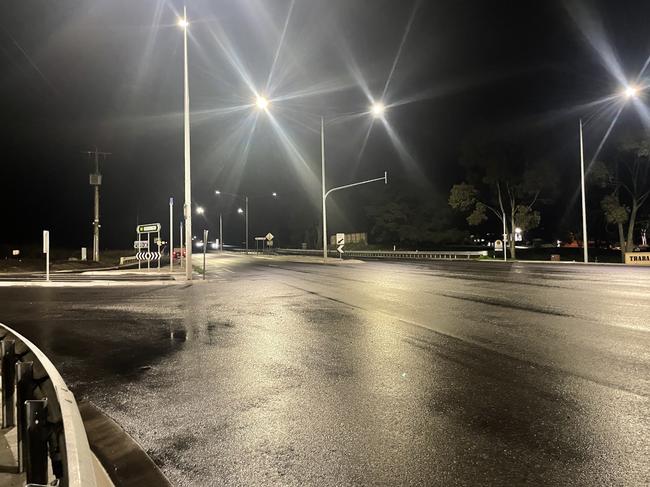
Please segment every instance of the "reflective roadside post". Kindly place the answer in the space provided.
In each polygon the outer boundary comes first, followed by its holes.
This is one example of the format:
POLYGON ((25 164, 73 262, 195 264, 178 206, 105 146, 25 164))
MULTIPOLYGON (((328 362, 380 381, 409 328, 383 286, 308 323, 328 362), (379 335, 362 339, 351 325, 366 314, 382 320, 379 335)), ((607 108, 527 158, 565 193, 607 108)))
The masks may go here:
POLYGON ((44 229, 43 234, 43 252, 46 258, 46 281, 50 281, 50 246, 49 231, 44 229))
POLYGON ((169 240, 170 268, 170 272, 173 272, 173 262, 174 258, 173 253, 174 255, 173 248, 173 197, 170 197, 169 202, 169 211, 170 233, 169 240))
POLYGON ((208 231, 206 228, 203 232, 203 280, 205 280, 206 272, 206 256, 208 241, 208 231))

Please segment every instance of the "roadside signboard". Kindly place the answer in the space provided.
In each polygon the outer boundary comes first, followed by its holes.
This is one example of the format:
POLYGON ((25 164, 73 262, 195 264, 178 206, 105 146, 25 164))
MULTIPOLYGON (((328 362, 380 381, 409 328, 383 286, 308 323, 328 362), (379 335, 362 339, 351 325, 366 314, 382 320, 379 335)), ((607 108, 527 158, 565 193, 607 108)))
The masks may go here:
POLYGON ((148 249, 149 247, 149 242, 145 240, 136 240, 135 242, 134 240, 134 244, 133 248, 136 249, 148 249))
POLYGON ((154 223, 152 224, 148 224, 138 225, 136 229, 137 234, 138 233, 154 233, 159 232, 161 228, 161 224, 159 223, 154 223))
POLYGON ((162 257, 160 252, 139 252, 135 254, 138 261, 145 261, 158 260, 162 257))
POLYGON ((501 240, 496 240, 494 244, 494 250, 497 251, 503 251, 503 241, 501 240))
POLYGON ((345 253, 344 252, 343 247, 344 249, 345 241, 345 234, 343 233, 337 233, 336 236, 337 251, 341 254, 345 253))
POLYGON ((273 240, 274 236, 273 234, 269 232, 265 237, 267 241, 271 242, 273 240))
POLYGON ((629 265, 637 265, 650 266, 650 252, 629 252, 625 254, 625 263, 629 265))

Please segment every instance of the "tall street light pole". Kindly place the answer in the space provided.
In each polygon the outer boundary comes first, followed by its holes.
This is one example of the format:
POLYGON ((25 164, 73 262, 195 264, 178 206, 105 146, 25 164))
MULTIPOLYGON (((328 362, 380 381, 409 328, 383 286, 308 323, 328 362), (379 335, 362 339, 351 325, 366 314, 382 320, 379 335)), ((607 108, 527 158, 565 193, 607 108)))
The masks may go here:
POLYGON ((325 118, 321 117, 321 167, 322 189, 322 222, 323 230, 322 228, 323 250, 323 258, 326 259, 328 251, 327 233, 326 214, 326 195, 325 172, 325 152, 324 129, 324 119, 325 118))
POLYGON ((249 199, 248 196, 245 196, 245 213, 246 235, 246 240, 245 238, 246 246, 246 251, 248 254, 249 248, 249 207, 248 203, 249 199))
POLYGON ((585 263, 588 263, 588 238, 587 231, 586 208, 585 181, 584 153, 583 134, 583 128, 582 119, 580 119, 579 124, 580 146, 581 179, 581 191, 582 213, 583 248, 583 258, 585 263))
MULTIPOLYGON (((582 215, 583 248, 583 259, 585 263, 589 263, 588 256, 588 235, 587 230, 586 207, 585 174, 584 153, 583 130, 583 126, 582 119, 579 119, 579 126, 580 152, 581 176, 581 193, 582 215)), ((642 88, 633 85, 629 85, 622 91, 621 95, 627 100, 637 97, 642 88)), ((613 125, 613 121, 610 130, 613 125)))
MULTIPOLYGON (((381 177, 333 188, 326 192, 325 175, 325 146, 324 123, 324 118, 321 116, 321 180, 322 198, 323 250, 323 258, 325 262, 328 257, 328 246, 326 200, 327 196, 333 192, 339 190, 383 180, 387 185, 387 172, 384 173, 384 177, 381 177)), ((371 106, 370 113, 376 118, 380 118, 384 116, 385 107, 382 102, 376 102, 371 106)))
POLYGON ((179 24, 183 29, 184 55, 184 194, 185 198, 184 207, 185 231, 186 253, 186 280, 192 281, 192 235, 191 220, 192 216, 191 211, 191 177, 190 154, 190 137, 189 114, 189 93, 188 70, 187 32, 189 24, 187 20, 186 8, 184 5, 183 18, 179 20, 179 24))

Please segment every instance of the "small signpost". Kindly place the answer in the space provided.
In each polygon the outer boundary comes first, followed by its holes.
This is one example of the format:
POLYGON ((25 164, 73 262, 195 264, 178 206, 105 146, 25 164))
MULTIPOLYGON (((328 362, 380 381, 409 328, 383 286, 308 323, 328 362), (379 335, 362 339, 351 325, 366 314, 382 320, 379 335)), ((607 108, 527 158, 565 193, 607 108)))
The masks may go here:
POLYGON ((254 237, 254 238, 256 242, 256 252, 258 252, 259 251, 258 242, 262 242, 262 251, 264 251, 264 242, 266 241, 266 237, 261 237, 261 236, 259 237, 254 237))
POLYGON ((494 250, 497 251, 503 251, 503 241, 501 240, 496 240, 494 244, 494 250))
POLYGON ((43 252, 46 257, 46 281, 50 280, 49 272, 50 264, 50 244, 49 231, 44 229, 43 234, 43 252))
POLYGON ((336 240, 337 250, 339 253, 340 258, 342 258, 342 254, 344 253, 345 238, 345 234, 343 233, 337 233, 336 236, 336 240))
POLYGON ((148 249, 149 245, 149 242, 147 241, 143 241, 138 240, 134 241, 134 249, 148 249))
POLYGON ((152 223, 150 224, 144 224, 136 226, 137 239, 134 243, 134 248, 139 249, 150 249, 150 234, 156 234, 154 242, 158 243, 158 252, 139 252, 135 255, 138 259, 138 269, 141 269, 141 260, 147 260, 147 268, 150 269, 151 260, 158 260, 158 269, 160 269, 160 237, 161 223, 152 223), (141 234, 146 234, 146 240, 142 240, 141 234), (136 247, 136 243, 144 246, 136 247))

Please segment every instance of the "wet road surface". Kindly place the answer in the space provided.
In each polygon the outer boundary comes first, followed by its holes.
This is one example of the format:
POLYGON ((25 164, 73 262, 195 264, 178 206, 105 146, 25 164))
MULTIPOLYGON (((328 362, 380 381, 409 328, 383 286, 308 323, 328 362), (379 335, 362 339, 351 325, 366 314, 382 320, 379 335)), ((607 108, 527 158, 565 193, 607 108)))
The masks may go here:
POLYGON ((119 422, 149 453, 175 485, 649 485, 650 458, 650 269, 607 266, 508 264, 485 262, 398 263, 370 262, 326 266, 260 257, 208 256, 208 281, 173 286, 90 288, 0 288, 1 321, 23 333, 49 354, 79 398, 88 398, 119 422))

